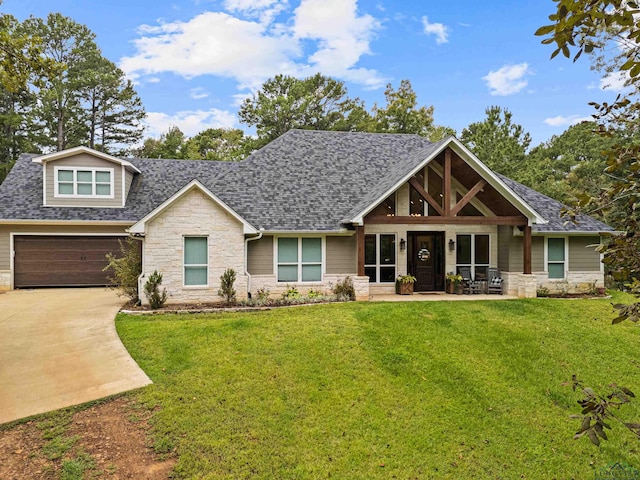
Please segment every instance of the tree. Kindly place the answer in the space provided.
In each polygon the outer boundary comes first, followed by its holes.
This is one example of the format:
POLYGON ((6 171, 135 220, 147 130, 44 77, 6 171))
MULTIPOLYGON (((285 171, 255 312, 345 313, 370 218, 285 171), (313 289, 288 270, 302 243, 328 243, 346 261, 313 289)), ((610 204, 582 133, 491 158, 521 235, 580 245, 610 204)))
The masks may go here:
POLYGON ((485 164, 497 172, 518 180, 516 173, 524 166, 527 149, 531 142, 531 138, 521 125, 512 123, 512 114, 509 110, 496 106, 491 106, 485 110, 487 117, 484 121, 472 123, 461 131, 461 141, 485 164))
MULTIPOLYGON (((616 142, 606 154, 606 172, 614 181, 599 195, 585 195, 568 215, 573 216, 579 211, 591 210, 605 212, 615 206, 625 212, 621 224, 624 234, 612 236, 609 242, 603 249, 605 263, 619 280, 626 282, 630 291, 640 299, 640 144, 637 140, 640 123, 640 102, 637 94, 640 90, 640 24, 635 20, 640 13, 637 2, 628 0, 563 0, 557 2, 556 11, 548 17, 552 23, 538 29, 535 35, 544 36, 543 44, 555 44, 556 48, 551 55, 552 59, 561 52, 567 58, 573 56, 575 62, 584 52, 596 59, 596 68, 610 67, 628 73, 628 82, 633 88, 633 93, 624 96, 619 95, 613 103, 594 104, 599 133, 606 137, 615 137, 616 133, 625 132, 622 141, 616 142)), ((597 445, 602 432, 602 426, 598 429, 597 424, 610 417, 615 418, 609 406, 592 400, 583 410, 581 430, 576 435, 587 432, 591 441, 597 445)), ((614 305, 619 314, 612 323, 618 323, 628 319, 635 322, 640 321, 640 300, 628 305, 614 305)), ((582 402, 593 399, 593 392, 574 381, 574 387, 581 388, 584 395, 582 402)), ((626 427, 640 438, 640 424, 627 423, 626 427)), ((623 390, 623 395, 627 398, 633 395, 623 390)), ((620 393, 615 390, 607 398, 620 393)))
POLYGON ((252 149, 252 138, 244 136, 244 132, 240 129, 209 128, 186 140, 181 150, 183 158, 194 159, 200 159, 224 161, 234 161, 241 160, 247 156, 252 149))
POLYGON ((176 126, 171 126, 167 132, 162 134, 159 139, 149 138, 145 139, 142 147, 136 148, 131 150, 131 154, 136 157, 149 158, 183 159, 184 146, 185 142, 185 134, 176 126))

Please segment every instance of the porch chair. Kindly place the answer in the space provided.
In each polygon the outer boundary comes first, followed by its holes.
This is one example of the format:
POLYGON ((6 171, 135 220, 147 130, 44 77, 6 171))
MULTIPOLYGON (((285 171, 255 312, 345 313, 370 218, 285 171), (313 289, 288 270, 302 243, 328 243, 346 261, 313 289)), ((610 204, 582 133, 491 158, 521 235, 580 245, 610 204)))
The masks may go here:
POLYGON ((503 294, 503 280, 500 273, 499 269, 493 267, 488 269, 488 285, 487 289, 489 294, 493 293, 497 293, 501 295, 503 294))
POLYGON ((459 272, 462 277, 463 294, 473 294, 481 292, 481 286, 479 282, 474 281, 471 277, 471 271, 470 267, 459 267, 459 272))

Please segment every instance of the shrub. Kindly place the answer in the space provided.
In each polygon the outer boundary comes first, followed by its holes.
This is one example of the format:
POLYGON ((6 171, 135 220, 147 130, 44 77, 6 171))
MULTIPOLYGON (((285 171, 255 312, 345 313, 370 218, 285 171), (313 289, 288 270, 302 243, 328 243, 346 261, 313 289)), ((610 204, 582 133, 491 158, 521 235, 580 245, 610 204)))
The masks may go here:
POLYGON ((337 282, 332 291, 336 297, 340 300, 345 300, 349 301, 351 300, 355 300, 356 296, 353 281, 351 277, 347 276, 341 281, 337 282))
POLYGON ((103 270, 113 269, 113 277, 108 277, 109 281, 119 290, 118 294, 127 297, 136 303, 139 301, 138 280, 142 270, 142 265, 140 249, 140 243, 129 236, 125 241, 119 240, 120 253, 119 257, 109 252, 106 256, 108 264, 103 270))
POLYGON ((256 296, 257 300, 264 301, 268 299, 270 295, 270 291, 263 287, 256 291, 256 296))
POLYGON ((166 301, 167 297, 166 289, 163 289, 160 293, 160 286, 162 283, 162 274, 154 271, 149 277, 144 286, 145 295, 149 302, 152 309, 157 309, 162 307, 166 301))
POLYGON ((301 297, 301 296, 299 292, 296 287, 291 287, 287 285, 287 290, 282 294, 282 298, 285 299, 297 299, 301 297))
POLYGON ((236 279, 236 273, 232 268, 227 268, 224 273, 220 277, 221 283, 218 292, 218 296, 224 298, 228 306, 229 305, 236 302, 236 291, 233 286, 236 279))

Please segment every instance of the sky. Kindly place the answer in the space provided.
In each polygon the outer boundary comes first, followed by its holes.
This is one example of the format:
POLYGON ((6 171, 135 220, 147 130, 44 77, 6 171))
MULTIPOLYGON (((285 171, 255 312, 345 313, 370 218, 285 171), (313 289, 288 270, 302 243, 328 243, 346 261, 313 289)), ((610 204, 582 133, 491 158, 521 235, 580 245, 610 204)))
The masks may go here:
POLYGON ((569 125, 590 117, 594 110, 587 102, 612 100, 622 87, 619 77, 604 78, 591 70, 587 56, 575 63, 560 56, 551 61, 552 46, 543 46, 533 32, 546 23, 556 4, 550 0, 451 0, 447 2, 427 0, 143 0, 3 0, 0 10, 23 20, 29 16, 43 17, 56 11, 92 29, 104 56, 116 63, 134 83, 148 114, 146 135, 157 137, 174 124, 189 136, 211 127, 236 127, 251 130, 238 122, 237 113, 241 101, 256 92, 264 81, 280 73, 303 78, 319 72, 345 82, 350 97, 360 97, 370 110, 374 103, 385 105, 384 92, 387 83, 397 89, 402 79, 409 79, 421 105, 434 105, 435 124, 453 127, 459 136, 464 127, 484 119, 486 107, 497 105, 512 111, 513 120, 532 135, 532 147, 562 133, 569 125))

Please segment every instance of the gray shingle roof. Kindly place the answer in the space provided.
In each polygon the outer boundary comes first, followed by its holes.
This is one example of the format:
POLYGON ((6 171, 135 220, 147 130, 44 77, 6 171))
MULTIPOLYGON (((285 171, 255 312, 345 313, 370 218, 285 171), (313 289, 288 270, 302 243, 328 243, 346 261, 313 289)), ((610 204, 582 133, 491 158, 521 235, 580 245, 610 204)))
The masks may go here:
MULTIPOLYGON (((136 222, 195 178, 255 227, 271 231, 336 231, 343 219, 353 217, 377 200, 440 146, 416 135, 381 134, 292 130, 240 162, 193 161, 154 159, 127 159, 143 173, 136 176, 124 208, 42 207, 42 166, 31 161, 34 155, 22 155, 0 188, 0 220, 80 220, 136 222)), ((609 227, 589 217, 582 218, 577 226, 565 226, 558 216, 561 204, 505 177, 500 177, 528 203, 549 220, 549 225, 539 227, 537 231, 607 231, 609 227)))

